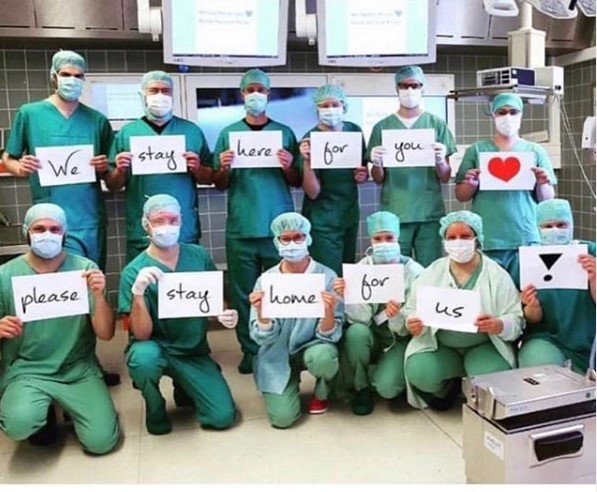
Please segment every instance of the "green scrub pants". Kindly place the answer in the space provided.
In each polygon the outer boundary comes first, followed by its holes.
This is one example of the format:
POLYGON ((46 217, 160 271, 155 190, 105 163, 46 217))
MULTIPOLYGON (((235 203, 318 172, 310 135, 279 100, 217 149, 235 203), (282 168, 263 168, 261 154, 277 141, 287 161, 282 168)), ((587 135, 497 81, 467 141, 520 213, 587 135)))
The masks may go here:
POLYGON ((233 424, 235 417, 235 409, 232 395, 217 363, 208 355, 195 355, 189 356, 168 354, 166 350, 153 340, 133 342, 127 352, 126 361, 131 379, 140 390, 146 403, 146 417, 154 426, 167 428, 170 424, 166 411, 166 403, 159 389, 159 380, 165 375, 172 378, 176 387, 181 389, 193 402, 197 420, 202 427, 225 429, 233 424))
POLYGON ((405 370, 407 379, 414 388, 424 393, 439 397, 444 397, 447 384, 450 380, 466 376, 473 376, 512 369, 508 363, 499 353, 491 341, 466 349, 456 349, 439 344, 437 351, 422 352, 411 355, 406 361, 405 370))
POLYGON ((237 338, 243 354, 257 355, 258 346, 250 337, 249 331, 250 305, 248 297, 253 290, 258 277, 266 270, 276 265, 280 260, 277 250, 273 243, 273 238, 251 238, 245 239, 226 237, 226 252, 230 289, 231 307, 237 310, 239 319, 236 329, 237 338))
POLYGON ((434 261, 442 256, 443 249, 441 237, 439 235, 439 221, 429 221, 423 222, 401 223, 400 227, 400 232, 399 241, 401 250, 401 254, 413 258, 424 267, 428 266, 434 261))
POLYGON ((328 230, 312 229, 311 234, 313 240, 312 244, 309 248, 309 254, 314 260, 334 270, 338 276, 342 276, 342 264, 347 263, 354 264, 356 257, 356 248, 359 224, 358 223, 351 227, 343 230, 339 228, 328 230))
POLYGON ((113 450, 119 441, 120 432, 116 411, 108 390, 101 377, 91 376, 72 383, 67 383, 22 376, 9 384, 3 394, 0 404, 0 429, 11 439, 20 441, 28 438, 46 424, 49 406, 54 400, 71 416, 76 434, 84 450, 97 455, 105 454, 113 450))
POLYGON ((364 324, 356 323, 349 326, 344 333, 341 343, 341 366, 347 366, 349 377, 348 383, 357 391, 373 386, 381 398, 392 399, 406 390, 406 383, 404 373, 404 356, 408 340, 398 340, 386 351, 369 326, 364 324))
MULTIPOLYGON (((548 364, 555 364, 559 366, 563 366, 567 358, 565 353, 555 344, 543 338, 535 338, 524 341, 518 353, 518 362, 520 368, 548 364)), ((584 373, 583 368, 574 367, 575 372, 584 373)))
POLYGON ((270 423, 274 428, 288 428, 301 417, 300 400, 300 372, 305 369, 316 378, 314 396, 320 400, 327 400, 330 390, 330 383, 337 373, 339 368, 338 351, 335 345, 327 343, 320 343, 309 347, 291 357, 291 374, 290 379, 282 394, 277 394, 265 392, 263 394, 270 423))
POLYGON ((67 251, 84 257, 90 259, 98 265, 101 271, 105 272, 106 262, 106 238, 107 232, 106 227, 100 227, 93 229, 67 230, 64 247, 67 251))

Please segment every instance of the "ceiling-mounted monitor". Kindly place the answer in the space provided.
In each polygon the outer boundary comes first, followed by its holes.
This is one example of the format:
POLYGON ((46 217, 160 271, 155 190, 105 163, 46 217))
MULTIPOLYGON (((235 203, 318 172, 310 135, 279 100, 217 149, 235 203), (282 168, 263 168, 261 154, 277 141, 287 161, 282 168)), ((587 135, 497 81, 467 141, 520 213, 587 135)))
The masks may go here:
POLYGON ((177 65, 216 67, 256 67, 282 65, 286 65, 286 57, 288 26, 288 0, 162 0, 164 62, 177 65))
POLYGON ((436 0, 317 0, 318 51, 320 65, 364 67, 397 66, 436 63, 436 0))

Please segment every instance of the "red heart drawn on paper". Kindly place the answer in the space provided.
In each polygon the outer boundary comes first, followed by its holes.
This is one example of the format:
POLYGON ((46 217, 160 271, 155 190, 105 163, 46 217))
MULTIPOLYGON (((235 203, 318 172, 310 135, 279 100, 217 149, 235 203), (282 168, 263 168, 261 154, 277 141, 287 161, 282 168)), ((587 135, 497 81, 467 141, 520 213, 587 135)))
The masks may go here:
POLYGON ((508 182, 518 174, 521 168, 521 164, 518 158, 514 157, 508 157, 504 160, 499 157, 494 157, 488 161, 488 169, 490 174, 503 181, 508 182))

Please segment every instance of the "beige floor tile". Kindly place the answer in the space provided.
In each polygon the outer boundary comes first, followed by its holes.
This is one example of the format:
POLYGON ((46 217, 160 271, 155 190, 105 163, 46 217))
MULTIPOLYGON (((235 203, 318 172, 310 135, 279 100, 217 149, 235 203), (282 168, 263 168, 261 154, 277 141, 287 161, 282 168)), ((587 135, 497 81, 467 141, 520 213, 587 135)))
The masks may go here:
POLYGON ((460 446, 462 446, 462 405, 456 405, 455 407, 446 412, 439 412, 429 409, 423 410, 424 414, 460 446))

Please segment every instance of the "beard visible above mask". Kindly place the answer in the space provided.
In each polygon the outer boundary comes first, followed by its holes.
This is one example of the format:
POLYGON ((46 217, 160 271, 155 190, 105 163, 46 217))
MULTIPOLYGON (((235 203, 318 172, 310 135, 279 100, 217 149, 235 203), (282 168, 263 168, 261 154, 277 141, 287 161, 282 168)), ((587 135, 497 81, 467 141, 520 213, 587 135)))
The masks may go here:
POLYGON ((449 257, 454 261, 458 263, 467 263, 472 260, 476 250, 475 239, 458 239, 454 240, 443 240, 444 248, 449 257))
POLYGON ((246 95, 244 101, 244 106, 247 113, 252 116, 258 116, 266 111, 268 99, 266 94, 259 93, 254 91, 253 93, 246 95))
POLYGON ((419 106, 422 95, 422 90, 409 88, 410 89, 399 89, 398 92, 400 104, 403 107, 407 109, 413 109, 419 106))
POLYGON ((495 125, 497 132, 504 136, 509 138, 514 137, 518 135, 520 130, 522 114, 521 113, 516 115, 511 115, 495 116, 495 125))
POLYGON ((50 259, 54 258, 60 254, 62 250, 62 245, 64 236, 60 234, 55 234, 49 231, 42 233, 30 234, 30 241, 31 251, 37 256, 44 259, 50 259))
POLYGON ((318 116, 320 121, 325 125, 331 127, 335 127, 343 122, 344 114, 344 108, 340 107, 332 107, 330 108, 318 108, 318 116))
POLYGON ((292 240, 288 245, 278 244, 278 252, 280 256, 285 260, 292 263, 296 263, 301 261, 307 257, 308 253, 308 248, 307 241, 303 241, 302 243, 296 243, 292 240))
POLYGON ((372 245, 372 254, 371 254, 374 264, 378 264, 397 263, 400 261, 400 257, 401 251, 399 242, 383 242, 381 243, 377 243, 372 245))
POLYGON ((169 121, 172 117, 173 100, 172 96, 160 93, 145 96, 145 113, 147 118, 151 121, 159 123, 163 123, 169 121))
POLYGON ((572 228, 560 228, 554 227, 552 228, 541 228, 540 233, 542 245, 569 245, 572 241, 572 228))
POLYGON ((157 247, 165 249, 175 246, 178 242, 180 234, 180 226, 174 225, 165 225, 161 226, 153 227, 151 235, 151 240, 157 247))
POLYGON ((70 102, 77 101, 80 97, 82 92, 83 84, 83 80, 73 76, 57 76, 57 92, 59 96, 64 100, 70 102))

